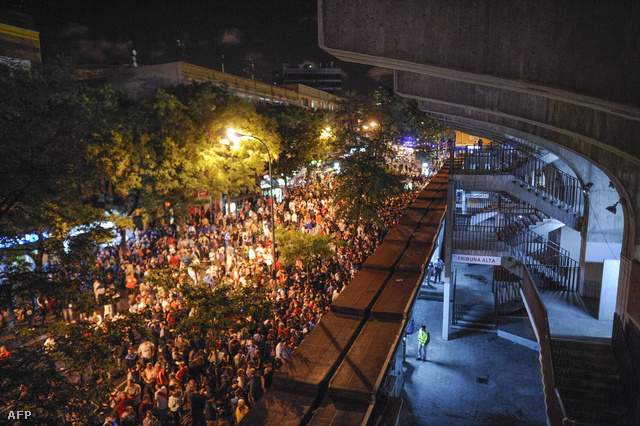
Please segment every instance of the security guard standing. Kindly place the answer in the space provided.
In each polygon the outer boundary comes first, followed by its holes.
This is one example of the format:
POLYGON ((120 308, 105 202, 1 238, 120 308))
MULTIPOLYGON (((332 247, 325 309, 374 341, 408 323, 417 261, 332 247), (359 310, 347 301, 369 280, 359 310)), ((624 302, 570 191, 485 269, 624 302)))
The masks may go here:
POLYGON ((422 325, 421 329, 419 330, 418 337, 419 342, 418 343, 418 356, 417 360, 421 360, 426 361, 426 354, 427 346, 429 342, 429 333, 426 328, 426 325, 422 325))

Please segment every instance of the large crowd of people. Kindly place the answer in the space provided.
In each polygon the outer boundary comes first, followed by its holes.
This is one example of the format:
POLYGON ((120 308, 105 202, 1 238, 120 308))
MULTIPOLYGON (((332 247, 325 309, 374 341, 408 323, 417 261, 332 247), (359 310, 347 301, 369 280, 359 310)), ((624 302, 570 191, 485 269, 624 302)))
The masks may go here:
POLYGON ((336 179, 329 173, 310 174, 294 187, 289 187, 280 201, 274 207, 276 225, 310 234, 329 234, 353 244, 336 246, 334 256, 308 268, 299 263, 285 266, 273 255, 270 198, 258 197, 238 202, 235 211, 224 215, 222 206, 216 204, 195 210, 179 225, 151 227, 145 230, 136 229, 124 245, 107 246, 99 253, 98 265, 108 278, 93 282, 93 294, 103 308, 92 315, 75 315, 72 304, 64 305, 64 320, 90 321, 97 327, 117 316, 117 307, 143 313, 148 323, 149 339, 126 332, 120 344, 113 348, 113 356, 127 378, 113 393, 105 424, 127 426, 155 424, 159 420, 165 423, 203 425, 222 420, 230 424, 237 424, 270 385, 275 370, 288 360, 295 349, 314 328, 339 294, 382 240, 388 229, 392 227, 426 181, 421 174, 409 170, 414 189, 386 202, 380 213, 382 225, 371 222, 347 223, 338 217, 338 207, 332 197, 336 179), (200 338, 188 338, 175 332, 178 322, 189 314, 179 290, 167 291, 152 284, 148 277, 153 270, 169 266, 178 268, 193 282, 203 281, 212 289, 219 285, 245 286, 257 283, 265 288, 267 297, 274 307, 272 314, 264 318, 249 318, 245 328, 232 328, 213 347, 200 338))

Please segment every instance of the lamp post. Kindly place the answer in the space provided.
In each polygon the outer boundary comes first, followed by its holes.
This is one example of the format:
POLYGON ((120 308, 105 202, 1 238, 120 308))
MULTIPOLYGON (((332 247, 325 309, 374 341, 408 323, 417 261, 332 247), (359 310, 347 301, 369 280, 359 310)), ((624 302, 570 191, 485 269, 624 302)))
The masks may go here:
POLYGON ((270 188, 269 186, 270 204, 270 212, 272 228, 272 245, 273 249, 272 270, 272 278, 275 279, 276 257, 276 239, 275 235, 276 227, 274 209, 275 199, 274 201, 273 193, 272 162, 272 158, 268 147, 263 140, 255 136, 251 135, 242 134, 229 128, 228 133, 229 139, 237 139, 243 137, 252 138, 262 143, 267 152, 269 160, 269 180, 270 188))

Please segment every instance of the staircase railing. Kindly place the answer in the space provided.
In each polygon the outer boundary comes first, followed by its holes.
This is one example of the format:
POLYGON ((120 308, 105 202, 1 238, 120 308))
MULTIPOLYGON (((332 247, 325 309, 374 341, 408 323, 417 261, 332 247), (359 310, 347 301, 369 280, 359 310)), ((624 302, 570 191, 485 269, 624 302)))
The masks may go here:
POLYGON ((551 199, 576 212, 583 213, 584 196, 582 188, 578 179, 558 169, 553 165, 542 160, 529 151, 518 146, 508 146, 482 150, 475 150, 466 154, 458 172, 511 174, 524 185, 545 193, 551 199))
POLYGON ((453 235, 454 245, 456 249, 469 250, 480 250, 493 251, 510 252, 506 239, 499 238, 499 234, 496 227, 492 225, 484 225, 466 226, 459 224, 454 224, 453 235))
MULTIPOLYGON (((507 308, 512 307, 515 305, 522 309, 522 299, 520 291, 522 279, 505 268, 501 266, 494 266, 492 288, 494 295, 496 315, 506 312, 507 308)), ((512 311, 516 309, 511 309, 512 311)))
POLYGON ((559 394, 556 388, 551 355, 550 332, 547 311, 536 289, 531 276, 527 268, 523 268, 522 293, 523 299, 526 305, 529 318, 534 329, 540 350, 539 360, 540 360, 544 394, 548 423, 552 426, 560 426, 564 424, 571 424, 569 419, 568 419, 559 394))
POLYGON ((512 255, 529 267, 536 283, 538 288, 556 290, 576 291, 579 273, 579 263, 570 257, 569 252, 558 244, 547 239, 524 227, 507 242, 511 250, 512 255))
POLYGON ((469 197, 467 200, 467 204, 466 208, 463 208, 456 206, 456 214, 465 214, 472 215, 495 209, 500 195, 494 192, 484 192, 474 197, 469 197), (473 199, 478 200, 471 205, 469 199, 473 199))
POLYGON ((454 216, 456 226, 461 227, 475 226, 487 220, 494 220, 499 213, 500 223, 500 227, 511 226, 517 227, 514 231, 543 222, 549 218, 548 215, 525 202, 520 202, 514 201, 511 197, 498 193, 492 193, 487 199, 487 203, 481 206, 482 208, 469 207, 465 208, 456 208, 454 216), (478 215, 486 215, 479 218, 478 215))
POLYGON ((485 225, 477 225, 473 226, 461 223, 455 223, 453 229, 453 240, 455 249, 468 250, 479 250, 503 252, 507 252, 516 259, 529 267, 533 278, 538 288, 556 291, 577 291, 579 272, 579 263, 570 257, 569 252, 553 242, 539 235, 522 225, 511 222, 503 222, 501 226, 485 225))
POLYGON ((457 269, 456 269, 453 274, 452 305, 452 325, 456 325, 458 321, 459 309, 457 309, 456 301, 456 297, 457 275, 457 269))

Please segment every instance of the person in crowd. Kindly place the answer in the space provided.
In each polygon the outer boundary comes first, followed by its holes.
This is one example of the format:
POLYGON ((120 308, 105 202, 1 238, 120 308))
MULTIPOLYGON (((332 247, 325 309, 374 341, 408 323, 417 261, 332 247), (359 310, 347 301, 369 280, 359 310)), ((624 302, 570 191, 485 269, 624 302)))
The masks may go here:
POLYGON ((240 423, 240 422, 248 412, 249 408, 246 404, 244 399, 239 399, 237 407, 235 411, 235 416, 236 424, 240 423))
POLYGON ((183 400, 184 400, 182 391, 179 386, 170 385, 169 388, 170 397, 169 395, 168 407, 174 422, 176 425, 180 425, 182 420, 181 411, 183 404, 183 400))
POLYGON ((141 397, 142 391, 140 386, 135 382, 131 380, 127 380, 127 384, 124 390, 124 392, 132 398, 132 407, 136 410, 138 409, 141 403, 141 397))
POLYGON ((138 421, 136 414, 133 407, 129 406, 127 406, 125 410, 120 419, 120 426, 136 426, 139 424, 138 421))
POLYGON ((7 349, 6 346, 2 345, 4 346, 0 346, 0 361, 7 360, 11 358, 11 354, 10 353, 7 349))
POLYGON ((203 393, 198 390, 199 389, 195 389, 189 394, 189 399, 191 407, 192 426, 205 426, 205 417, 204 413, 206 398, 203 393))
POLYGON ((150 416, 146 413, 151 413, 151 411, 154 407, 154 404, 150 396, 145 394, 138 410, 139 418, 144 419, 145 419, 150 416))

